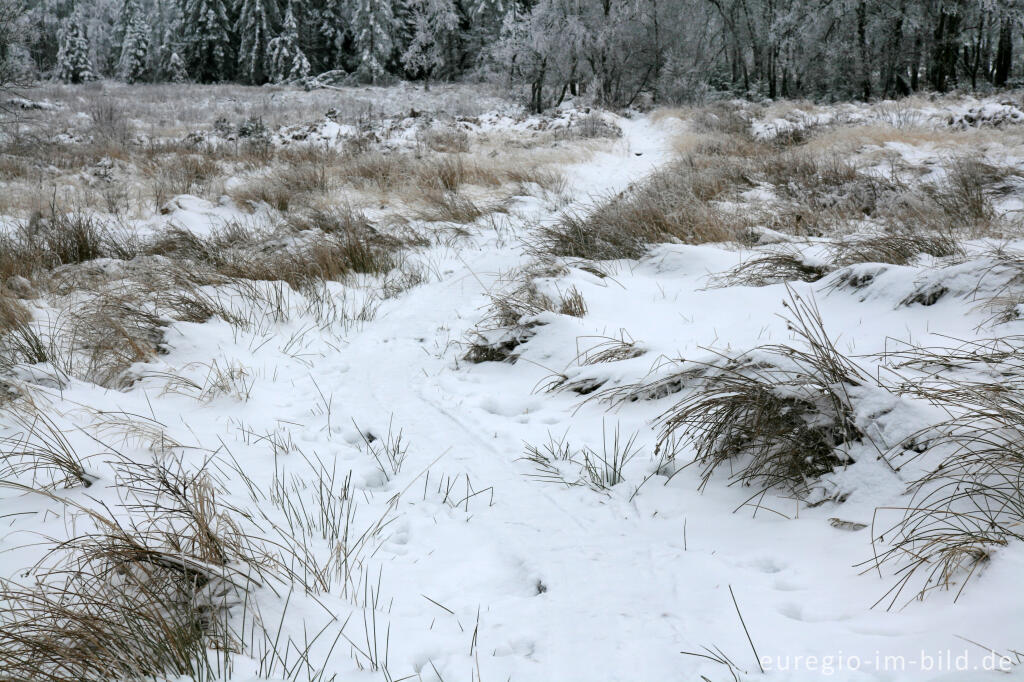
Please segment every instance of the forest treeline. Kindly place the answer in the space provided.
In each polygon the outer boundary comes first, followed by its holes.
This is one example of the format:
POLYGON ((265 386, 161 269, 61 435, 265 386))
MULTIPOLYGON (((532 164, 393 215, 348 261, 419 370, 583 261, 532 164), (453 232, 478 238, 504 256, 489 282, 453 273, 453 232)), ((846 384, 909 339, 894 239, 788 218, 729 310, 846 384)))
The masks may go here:
POLYGON ((921 90, 986 89, 1007 86, 1019 70, 1024 0, 28 0, 0 0, 0 55, 6 71, 76 83, 102 77, 129 81, 298 82, 317 76, 335 83, 384 83, 398 79, 433 81, 460 78, 485 79, 517 88, 535 111, 556 104, 569 95, 587 94, 598 104, 624 107, 645 98, 661 102, 697 101, 716 91, 744 96, 867 99, 905 95, 921 90))

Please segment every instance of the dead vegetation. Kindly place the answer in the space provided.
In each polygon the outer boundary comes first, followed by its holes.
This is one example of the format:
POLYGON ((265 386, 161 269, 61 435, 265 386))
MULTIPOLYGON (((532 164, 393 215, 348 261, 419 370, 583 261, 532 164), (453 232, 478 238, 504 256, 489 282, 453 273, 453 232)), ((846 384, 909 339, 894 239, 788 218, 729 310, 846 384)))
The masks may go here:
MULTIPOLYGON (((108 213, 118 219, 144 218, 177 195, 194 195, 215 202, 226 194, 246 210, 267 207, 281 213, 322 209, 344 199, 368 206, 380 203, 394 204, 396 215, 408 204, 417 205, 424 196, 425 212, 438 205, 435 192, 459 194, 470 187, 495 197, 471 199, 485 212, 514 193, 538 191, 529 182, 546 187, 557 185, 559 173, 551 167, 567 153, 552 149, 557 140, 544 138, 549 159, 531 150, 498 155, 474 141, 450 112, 436 120, 427 111, 417 124, 418 145, 396 148, 386 140, 408 112, 390 111, 388 120, 372 107, 355 110, 317 93, 271 101, 275 95, 241 97, 227 113, 215 86, 202 95, 211 107, 210 119, 182 102, 171 117, 167 111, 154 112, 156 101, 140 101, 133 93, 102 85, 103 95, 76 96, 62 90, 51 94, 62 100, 62 106, 52 110, 48 118, 0 143, 0 177, 5 177, 0 212, 20 217, 42 210, 58 192, 62 203, 79 207, 78 212, 108 213), (316 137, 317 126, 328 120, 332 122, 348 121, 352 129, 342 138, 316 137), (284 127, 287 116, 304 116, 306 123, 284 127), (142 111, 153 119, 139 120, 142 111), (295 104, 318 101, 317 106, 295 104)), ((597 122, 574 127, 573 140, 603 135, 597 122)), ((459 103, 454 108, 463 113, 467 107, 459 103)), ((448 210, 457 203, 449 198, 448 210)), ((464 200, 459 213, 466 215, 464 200)), ((419 92, 405 98, 419 99, 419 92)), ((352 102, 362 98, 353 92, 352 102)))
POLYGON ((32 578, 24 586, 7 580, 0 588, 0 664, 11 679, 58 681, 128 679, 183 675, 198 679, 215 679, 230 674, 230 652, 250 648, 260 641, 251 635, 268 626, 259 622, 252 592, 274 583, 306 585, 295 568, 310 560, 305 555, 290 555, 282 544, 270 544, 244 529, 247 515, 221 501, 221 486, 207 469, 190 470, 173 458, 163 463, 145 464, 121 461, 116 464, 122 513, 100 512, 62 498, 49 497, 68 506, 84 531, 57 545, 25 576, 32 578))
POLYGON ((568 487, 585 486, 597 492, 606 493, 626 480, 624 472, 626 466, 641 452, 636 433, 624 438, 617 424, 609 436, 606 426, 602 432, 602 442, 600 450, 587 446, 575 447, 567 441, 565 435, 558 439, 550 435, 547 443, 539 445, 525 443, 523 459, 533 465, 534 473, 530 476, 537 480, 554 483, 568 487))
POLYGON ((535 328, 544 323, 537 318, 543 313, 552 313, 580 318, 587 314, 586 302, 581 292, 574 286, 550 296, 540 289, 540 280, 558 277, 564 271, 549 262, 539 261, 510 276, 513 284, 505 290, 490 295, 491 303, 484 317, 471 331, 466 342, 467 350, 462 358, 472 363, 509 361, 514 363, 518 356, 515 350, 535 334, 535 328))
MULTIPOLYGON (((829 240, 820 240, 801 245, 793 243, 766 247, 730 270, 712 276, 709 280, 709 287, 750 286, 759 287, 795 281, 816 282, 838 269, 853 265, 873 263, 899 265, 915 264, 922 256, 928 256, 948 264, 962 261, 967 257, 961 241, 954 233, 942 233, 902 231, 896 232, 864 235, 856 234, 829 240), (820 253, 814 254, 814 245, 819 247, 820 253)), ((846 281, 847 285, 859 289, 860 283, 846 281)))
POLYGON ((559 223, 539 230, 537 247, 543 252, 555 256, 596 260, 609 260, 641 257, 650 244, 667 241, 698 243, 730 241, 735 238, 738 222, 729 214, 699 198, 698 192, 711 191, 696 181, 683 163, 671 168, 658 171, 644 183, 591 209, 586 215, 565 214, 559 223))
POLYGON ((766 253, 746 260, 730 270, 712 277, 709 286, 716 288, 732 286, 752 286, 759 287, 780 283, 797 281, 814 282, 820 280, 831 270, 831 265, 810 261, 800 249, 790 246, 771 250, 766 253))
MULTIPOLYGON (((175 194, 216 190, 230 169, 245 168, 246 181, 230 190, 237 203, 254 209, 270 206, 271 221, 231 222, 207 234, 169 228, 151 240, 128 239, 115 223, 87 210, 64 211, 53 203, 13 232, 0 234, 0 372, 46 367, 60 387, 67 376, 125 390, 145 374, 132 369, 164 352, 170 321, 201 323, 215 318, 263 336, 298 310, 320 323, 368 319, 374 314, 373 300, 350 312, 335 284, 361 275, 378 278, 380 297, 388 298, 427 278, 422 271, 405 267, 404 253, 431 238, 338 202, 341 187, 398 201, 422 222, 468 224, 507 209, 486 193, 510 184, 559 193, 567 186, 563 175, 545 166, 506 165, 472 156, 469 139, 444 128, 422 138, 427 153, 385 153, 371 146, 280 152, 261 141, 257 130, 231 153, 201 146, 149 151, 149 179, 158 206, 175 194), (44 317, 14 291, 40 292, 40 307, 74 304, 74 316, 44 317)), ((351 475, 337 479, 321 464, 310 486, 275 476, 268 506, 284 514, 288 531, 264 513, 227 507, 220 498, 218 481, 206 470, 191 472, 159 457, 155 465, 118 464, 127 516, 76 511, 94 530, 61 543, 25 584, 0 586, 0 665, 11 679, 84 680, 188 675, 207 679, 222 677, 229 656, 247 647, 234 628, 253 591, 276 579, 316 593, 340 578, 346 592, 358 592, 357 566, 387 523, 383 518, 361 535, 348 533, 355 517, 351 475), (334 544, 326 565, 299 551, 307 537, 318 536, 334 544), (248 526, 256 512, 281 537, 269 543, 248 526)), ((991 202, 1010 172, 962 157, 952 160, 947 183, 934 188, 910 189, 900 181, 867 174, 854 163, 810 148, 816 133, 799 132, 761 143, 749 135, 749 119, 725 105, 700 112, 694 125, 707 135, 677 163, 588 211, 540 229, 534 252, 575 259, 641 258, 651 244, 732 242, 767 220, 761 211, 749 211, 748 190, 765 190, 773 228, 802 237, 826 234, 819 242, 829 259, 812 260, 795 244, 769 248, 713 280, 716 286, 816 282, 837 267, 871 263, 912 264, 922 256, 957 261, 965 256, 962 234, 988 234, 1002 224, 991 202), (832 232, 866 220, 887 231, 834 238, 832 232)), ((717 354, 654 382, 599 391, 604 380, 557 378, 550 386, 614 403, 687 395, 660 416, 657 454, 674 461, 681 442, 693 447, 702 487, 727 469, 730 482, 756 488, 755 498, 771 488, 809 499, 823 476, 851 462, 850 447, 867 437, 854 418, 854 398, 870 381, 855 363, 838 352, 813 303, 789 293, 790 325, 801 343, 717 354)), ((965 385, 941 394, 919 385, 916 393, 968 413, 906 444, 910 452, 940 452, 942 465, 910 486, 914 499, 889 531, 874 566, 897 566, 893 598, 920 579, 920 594, 973 576, 996 548, 1021 538, 1021 405, 1005 384, 1020 376, 1018 348, 944 356, 945 370, 983 365, 1002 377, 1004 385, 965 385)), ((565 273, 550 261, 514 275, 510 288, 492 293, 486 315, 466 341, 467 362, 516 361, 521 347, 552 314, 584 318, 589 306, 577 286, 561 290, 555 281, 565 273)), ((41 415, 0 444, 7 477, 28 479, 33 488, 86 487, 97 481, 59 426, 41 415)), ((573 447, 563 439, 524 448, 539 478, 606 493, 627 479, 624 472, 640 451, 635 435, 603 434, 601 447, 573 447)), ((224 398, 247 402, 253 388, 252 376, 240 363, 214 361, 194 369, 200 377, 168 376, 165 389, 207 403, 224 398)), ((400 430, 381 437, 358 431, 385 481, 400 476, 407 449, 400 430)), ((576 356, 580 366, 625 362, 646 352, 626 334, 602 339, 576 356)), ((94 130, 109 148, 130 146, 131 127, 115 112, 96 109, 94 130)), ((992 301, 999 322, 1016 318, 1023 300, 1013 285, 992 301)), ((615 134, 596 116, 581 123, 573 139, 615 134)), ((945 295, 932 287, 918 303, 945 295)))
MULTIPOLYGON (((694 463, 701 467, 701 488, 707 485, 718 468, 728 467, 732 483, 756 487, 755 498, 769 488, 779 487, 803 498, 811 493, 819 477, 852 460, 844 447, 865 437, 853 418, 852 393, 867 382, 862 370, 836 350, 835 345, 824 329, 816 306, 791 292, 788 305, 790 326, 805 347, 767 346, 740 355, 719 355, 718 359, 699 363, 659 382, 663 387, 674 381, 675 390, 691 389, 691 393, 660 416, 661 429, 656 454, 682 441, 689 441, 695 449, 694 463)), ((632 387, 632 395, 651 399, 666 394, 653 385, 632 387)), ((619 399, 628 399, 621 389, 616 393, 619 399)))
POLYGON ((551 299, 539 291, 531 278, 524 283, 510 291, 491 295, 491 303, 484 317, 471 332, 463 358, 470 363, 516 361, 516 349, 534 335, 534 328, 541 323, 535 319, 541 312, 553 310, 555 305, 551 299))
POLYGON ((7 333, 25 325, 31 320, 31 312, 21 301, 0 292, 0 335, 7 333))
MULTIPOLYGON (((596 204, 585 212, 566 214, 558 224, 539 229, 536 247, 539 252, 562 257, 596 260, 639 259, 651 244, 670 242, 694 244, 739 241, 747 231, 764 227, 798 237, 830 238, 848 232, 863 232, 867 221, 882 235, 876 240, 866 240, 838 249, 847 263, 876 261, 905 263, 922 253, 942 258, 962 255, 956 239, 968 236, 999 236, 1013 231, 1013 220, 995 210, 996 198, 1016 188, 1020 173, 1011 167, 994 164, 959 152, 941 158, 942 180, 930 183, 907 178, 913 173, 894 167, 888 175, 866 166, 839 144, 834 150, 820 140, 833 139, 835 130, 860 131, 858 125, 835 124, 822 130, 797 126, 790 132, 763 141, 751 133, 751 112, 741 107, 720 103, 685 113, 691 128, 678 139, 679 159, 624 192, 596 204)), ((788 277, 809 281, 819 273, 805 269, 798 260, 774 254, 735 273, 737 282, 756 282, 788 277)))
POLYGON ((376 305, 371 295, 358 304, 345 293, 330 292, 327 284, 364 276, 376 278, 386 279, 392 296, 417 282, 402 275, 403 250, 423 242, 412 233, 400 236, 371 224, 362 213, 344 206, 297 214, 289 224, 262 226, 231 222, 202 236, 180 228, 170 228, 149 239, 129 238, 91 214, 55 213, 29 221, 2 237, 9 249, 0 254, 1 275, 7 284, 0 298, 2 325, 0 332, 0 371, 6 377, 25 374, 60 387, 71 377, 121 391, 132 386, 139 377, 140 363, 150 363, 166 350, 164 334, 171 321, 201 323, 217 317, 242 330, 264 330, 297 314, 309 315, 320 325, 341 324, 344 328, 373 317, 376 305), (13 295, 38 297, 39 314, 34 316, 24 304, 13 295))
POLYGON ((833 229, 838 222, 874 214, 883 197, 897 190, 892 184, 861 172, 853 164, 836 157, 822 157, 787 146, 781 148, 754 140, 749 133, 749 122, 738 115, 710 114, 694 123, 698 128, 710 126, 711 136, 689 147, 680 160, 654 173, 641 184, 592 208, 586 215, 566 215, 559 224, 540 230, 538 248, 551 255, 598 260, 641 257, 650 244, 662 242, 700 243, 737 241, 744 230, 764 220, 774 229, 798 235, 820 236, 833 229), (742 191, 757 187, 770 187, 775 199, 770 208, 758 207, 741 213, 735 203, 742 191))
POLYGON ((135 381, 126 373, 134 364, 153 360, 160 353, 165 351, 164 332, 169 323, 167 319, 144 307, 137 298, 126 293, 104 292, 91 295, 76 306, 76 315, 69 330, 70 352, 84 354, 83 365, 78 374, 101 386, 124 389, 135 381))
POLYGON ((1024 477, 1024 405, 1020 375, 1020 339, 1014 337, 967 343, 952 349, 926 349, 910 347, 899 354, 901 369, 916 371, 900 388, 932 402, 952 415, 947 421, 924 429, 903 441, 888 455, 902 468, 917 460, 938 461, 908 485, 909 502, 901 508, 879 508, 873 527, 874 558, 869 562, 871 570, 890 569, 898 580, 879 601, 894 607, 902 594, 921 599, 936 590, 955 590, 958 598, 971 578, 978 574, 996 551, 1013 540, 1024 540, 1024 477), (895 523, 880 525, 892 513, 900 515, 895 523))
POLYGON ((963 259, 966 255, 959 239, 952 233, 900 232, 858 238, 854 237, 835 242, 832 248, 832 256, 836 265, 845 266, 860 263, 885 263, 897 265, 907 265, 924 255, 939 259, 963 259))

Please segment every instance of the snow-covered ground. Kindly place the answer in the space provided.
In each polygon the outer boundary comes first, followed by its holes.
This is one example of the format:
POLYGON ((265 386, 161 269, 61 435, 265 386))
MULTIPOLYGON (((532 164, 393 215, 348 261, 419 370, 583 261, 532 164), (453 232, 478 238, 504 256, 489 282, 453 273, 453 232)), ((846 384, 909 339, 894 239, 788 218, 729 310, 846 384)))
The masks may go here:
MULTIPOLYGON (((670 375, 685 360, 714 359, 710 350, 739 353, 768 344, 800 344, 789 327, 791 292, 816 303, 836 346, 876 375, 879 355, 907 342, 926 347, 991 337, 990 312, 976 306, 980 291, 998 292, 1013 278, 985 259, 986 240, 969 241, 967 262, 876 266, 862 287, 844 286, 847 268, 812 283, 713 287, 710 277, 742 263, 752 253, 735 245, 660 244, 638 261, 606 262, 601 273, 577 263, 535 282, 554 299, 575 287, 587 305, 584 317, 541 312, 515 363, 465 361, 465 345, 493 299, 533 264, 535 230, 629 187, 672 160, 687 124, 674 117, 607 117, 622 129, 622 137, 579 163, 566 163, 568 205, 533 196, 516 196, 506 213, 476 224, 467 235, 409 253, 426 280, 395 297, 377 301, 373 319, 335 324, 314 320, 297 292, 283 306, 290 314, 243 329, 223 321, 173 323, 164 334, 167 353, 132 370, 142 378, 122 392, 77 380, 21 386, 82 456, 96 484, 40 494, 8 489, 0 494, 0 513, 9 525, 0 542, 0 575, 16 580, 49 549, 39 538, 65 539, 91 522, 70 514, 75 505, 127 513, 119 462, 179 459, 187 469, 206 463, 220 481, 219 502, 244 512, 246 530, 280 544, 291 522, 280 493, 316 517, 326 477, 337 494, 350 470, 350 566, 331 573, 317 593, 268 582, 253 588, 258 621, 289 660, 260 659, 260 643, 232 657, 235 678, 326 679, 570 681, 741 679, 946 680, 1002 679, 984 668, 1003 666, 1020 676, 1016 656, 994 657, 1024 645, 1019 579, 1024 566, 1022 542, 1000 548, 968 585, 915 600, 912 589, 892 601, 893 574, 875 569, 878 536, 909 502, 905 486, 925 470, 926 460, 895 469, 878 453, 944 417, 938 408, 872 387, 856 403, 856 419, 874 438, 851 446, 852 463, 826 476, 821 485, 834 500, 810 505, 777 489, 755 498, 720 470, 705 487, 686 444, 671 463, 655 453, 659 417, 681 397, 674 394, 611 405, 594 395, 545 390, 558 377, 611 389, 670 375), (635 437, 621 483, 606 489, 566 484, 587 479, 577 460, 558 463, 565 482, 546 480, 526 457, 528 446, 561 445, 600 454, 635 437), (636 357, 591 366, 580 356, 612 338, 635 342, 636 357), (907 301, 932 282, 949 290, 930 306, 907 301), (402 462, 389 461, 385 453, 399 435, 406 448, 402 462)), ((178 218, 197 231, 231 217, 237 208, 179 196, 172 212, 147 224, 152 231, 178 218)), ((329 284, 330 295, 357 309, 374 282, 329 284)), ((338 536, 302 535, 312 554, 325 561, 338 553, 338 536)), ((1019 321, 999 325, 998 336, 1021 333, 1019 321)), ((755 126, 763 134, 783 127, 780 119, 755 126)), ((254 615, 235 608, 230 617, 238 623, 254 615)), ((4 436, 26 431, 8 420, 4 436)))

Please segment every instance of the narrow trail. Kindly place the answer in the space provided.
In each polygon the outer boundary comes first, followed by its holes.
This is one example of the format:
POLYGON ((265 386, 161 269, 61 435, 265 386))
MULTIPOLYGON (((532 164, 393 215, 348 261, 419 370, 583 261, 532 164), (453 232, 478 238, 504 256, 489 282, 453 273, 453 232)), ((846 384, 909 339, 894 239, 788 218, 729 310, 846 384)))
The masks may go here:
MULTIPOLYGON (((577 498, 595 498, 593 491, 566 490, 528 478, 532 468, 521 460, 524 441, 539 442, 547 432, 560 433, 571 427, 575 400, 534 395, 535 384, 548 372, 529 363, 470 365, 458 359, 463 351, 457 344, 484 313, 489 293, 513 264, 526 262, 522 243, 485 234, 454 251, 440 250, 433 265, 442 277, 386 303, 377 316, 310 368, 308 377, 279 375, 276 383, 293 382, 296 399, 282 398, 276 408, 277 419, 302 434, 304 450, 344 457, 321 416, 310 415, 308 397, 329 392, 336 420, 352 442, 352 422, 380 437, 391 422, 411 443, 402 478, 430 469, 415 486, 377 557, 383 569, 383 589, 395 602, 391 614, 391 670, 397 676, 410 665, 419 673, 434 666, 448 679, 468 679, 470 638, 479 611, 479 644, 489 660, 481 661, 485 679, 643 679, 679 659, 672 641, 685 626, 676 615, 644 613, 632 593, 667 584, 677 596, 682 590, 662 556, 666 543, 681 542, 675 523, 666 522, 654 537, 642 532, 619 502, 597 504, 595 518, 580 514, 577 498), (487 488, 455 510, 431 504, 446 476, 457 480, 452 496, 460 499, 487 488), (615 629, 608 630, 609 614, 616 619, 615 629)), ((596 153, 587 163, 565 168, 579 206, 627 187, 671 157, 671 130, 643 120, 622 120, 624 134, 612 151, 596 153)), ((526 220, 552 219, 528 205, 526 220)))

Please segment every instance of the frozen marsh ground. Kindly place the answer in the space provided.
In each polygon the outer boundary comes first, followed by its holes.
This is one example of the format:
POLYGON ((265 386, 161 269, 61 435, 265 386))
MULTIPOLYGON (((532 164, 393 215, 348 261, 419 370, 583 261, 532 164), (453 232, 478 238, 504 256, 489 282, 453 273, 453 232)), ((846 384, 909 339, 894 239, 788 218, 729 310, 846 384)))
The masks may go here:
POLYGON ((44 90, 0 148, 0 387, 0 512, 8 528, 0 541, 0 667, 10 679, 482 680, 982 679, 1020 673, 1024 633, 1016 587, 1024 562, 1024 368, 1021 364, 1024 254, 1019 228, 1024 182, 1024 131, 1019 98, 839 105, 727 103, 625 116, 570 106, 536 117, 469 89, 316 91, 193 86, 185 116, 157 118, 163 90, 106 85, 44 90))

